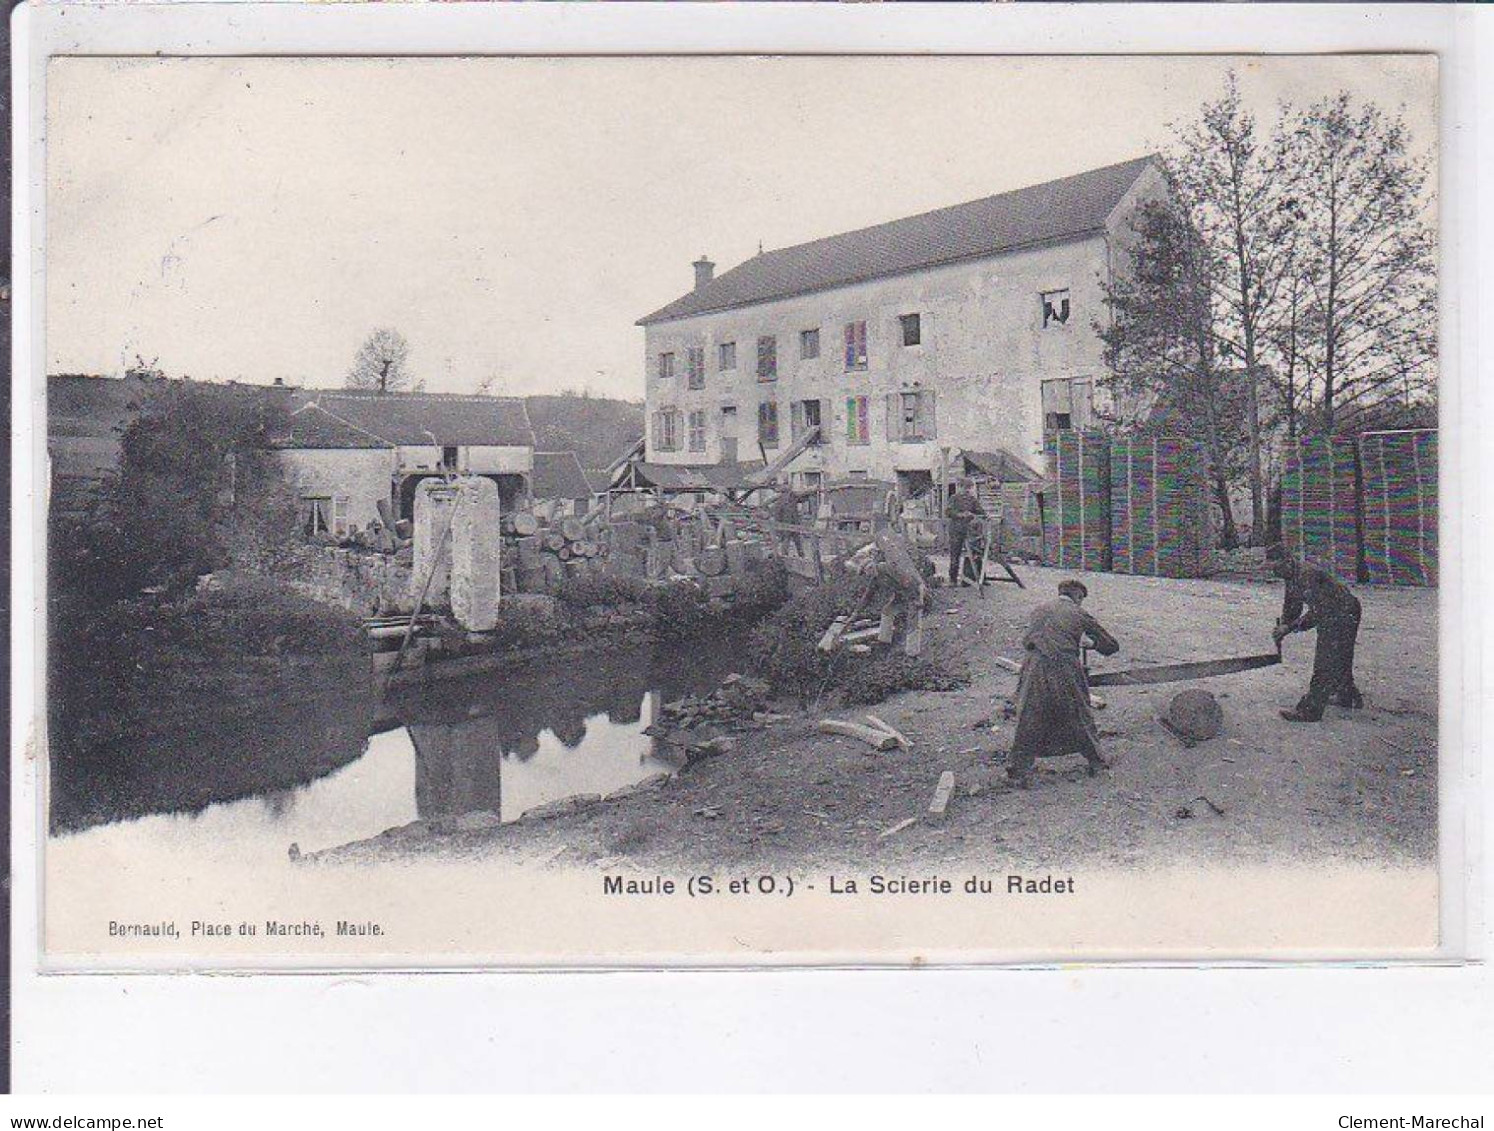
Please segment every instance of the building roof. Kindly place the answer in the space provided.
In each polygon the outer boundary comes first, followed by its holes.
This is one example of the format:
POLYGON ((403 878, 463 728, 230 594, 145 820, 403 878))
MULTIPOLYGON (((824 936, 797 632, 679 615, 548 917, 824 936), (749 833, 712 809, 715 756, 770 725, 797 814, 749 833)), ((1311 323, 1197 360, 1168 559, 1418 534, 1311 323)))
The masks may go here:
POLYGON ((758 255, 642 319, 637 325, 648 325, 848 285, 865 280, 989 256, 1029 246, 1081 237, 1103 230, 1109 216, 1153 159, 1148 156, 1052 181, 758 255))
MULTIPOLYGON (((347 428, 393 446, 477 446, 534 447, 535 439, 522 398, 416 393, 378 393, 347 390, 298 390, 295 399, 300 409, 312 405, 347 428)), ((297 445, 302 446, 343 446, 339 445, 297 445)))
POLYGON ((582 499, 591 497, 592 489, 575 453, 568 452, 535 452, 533 458, 532 495, 540 499, 582 499))
POLYGON ((317 402, 306 402, 291 412, 287 419, 288 431, 271 439, 272 446, 284 449, 370 449, 391 448, 395 445, 374 434, 361 429, 323 408, 317 402))

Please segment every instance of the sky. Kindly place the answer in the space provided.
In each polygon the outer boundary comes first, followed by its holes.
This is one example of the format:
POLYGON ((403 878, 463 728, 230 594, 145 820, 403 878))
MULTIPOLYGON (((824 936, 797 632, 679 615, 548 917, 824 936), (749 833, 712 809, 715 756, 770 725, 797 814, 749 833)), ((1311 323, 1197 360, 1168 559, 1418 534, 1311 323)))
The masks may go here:
POLYGON ((411 344, 411 370, 431 391, 527 394, 586 388, 599 396, 643 397, 643 334, 636 321, 692 288, 692 261, 706 253, 721 272, 764 249, 773 249, 1074 173, 1158 150, 1236 68, 1245 102, 1268 125, 1282 97, 1301 104, 1345 90, 1404 113, 1418 147, 1435 148, 1435 63, 1428 57, 1297 57, 510 58, 432 59, 54 59, 48 70, 47 371, 118 375, 139 356, 175 377, 340 386, 361 342, 375 327, 397 328, 411 344))

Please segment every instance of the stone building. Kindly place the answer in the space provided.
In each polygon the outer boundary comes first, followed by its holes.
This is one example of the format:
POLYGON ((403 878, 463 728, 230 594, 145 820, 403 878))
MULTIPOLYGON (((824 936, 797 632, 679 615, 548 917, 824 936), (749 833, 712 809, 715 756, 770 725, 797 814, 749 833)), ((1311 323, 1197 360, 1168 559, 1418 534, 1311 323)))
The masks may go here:
POLYGON ((645 330, 648 465, 700 466, 773 459, 814 425, 822 433, 787 469, 797 487, 848 476, 898 481, 908 493, 925 490, 949 451, 1010 452, 1032 467, 1041 467, 1045 433, 1084 426, 1094 412, 1095 380, 1103 368, 1103 348, 1093 326, 1105 317, 1102 284, 1119 265, 1136 206, 1165 192, 1164 178, 1152 158, 1140 159, 759 255, 718 276, 706 258, 696 261, 694 290, 639 321, 645 330))
POLYGON ((415 492, 421 480, 453 472, 487 477, 497 482, 503 513, 527 504, 534 457, 534 439, 522 399, 435 394, 384 394, 349 391, 296 390, 289 418, 289 432, 272 440, 286 474, 307 506, 308 533, 344 536, 378 518, 378 501, 385 500, 399 518, 412 518, 415 492))

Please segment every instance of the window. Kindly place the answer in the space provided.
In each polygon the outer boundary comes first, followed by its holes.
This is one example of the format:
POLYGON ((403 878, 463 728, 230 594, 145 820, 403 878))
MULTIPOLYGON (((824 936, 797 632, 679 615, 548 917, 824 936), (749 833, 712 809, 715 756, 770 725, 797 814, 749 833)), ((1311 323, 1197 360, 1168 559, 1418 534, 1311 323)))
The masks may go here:
POLYGON ((679 451, 680 445, 680 413, 677 409, 669 408, 654 413, 654 450, 665 452, 679 451))
POLYGON ((658 379, 663 380, 672 378, 674 374, 675 355, 671 352, 664 352, 658 356, 658 379))
POLYGON ((845 324, 845 368, 849 371, 866 369, 868 364, 866 329, 865 320, 845 324))
POLYGON ((904 443, 919 443, 928 441, 936 438, 934 403, 934 392, 929 390, 890 394, 888 398, 888 426, 889 438, 904 443))
POLYGON ((1069 289, 1041 292, 1042 324, 1043 329, 1055 328, 1066 324, 1070 316, 1070 300, 1069 289))
POLYGON ((303 531, 308 536, 322 535, 341 538, 350 533, 348 513, 350 500, 348 496, 304 496, 301 501, 303 508, 303 531))
POLYGON ((699 389, 704 388, 705 369, 705 352, 703 347, 689 347, 686 352, 687 387, 691 389, 699 389))
POLYGON ((820 471, 791 472, 791 481, 797 490, 810 490, 817 489, 824 483, 824 473, 820 471))
POLYGON ((737 408, 733 405, 722 405, 721 410, 720 435, 719 440, 722 463, 735 463, 738 457, 737 422, 737 408))
POLYGON ((458 446, 443 446, 441 452, 441 468, 444 470, 453 471, 457 469, 458 463, 458 446))
POLYGON ((735 370, 736 366, 736 343, 732 341, 718 344, 718 370, 723 371, 735 370))
POLYGON ((820 355, 819 329, 809 329, 800 332, 800 355, 802 360, 817 359, 820 355))
POLYGON ((706 448, 706 412, 702 410, 694 410, 689 413, 688 422, 688 446, 690 452, 704 452, 706 448))
POLYGON ((847 443, 853 445, 864 445, 870 443, 869 424, 869 398, 865 396, 846 397, 846 435, 847 443))
POLYGON ((760 402, 758 409, 758 440, 760 445, 764 447, 777 447, 779 442, 778 429, 778 418, 777 403, 773 401, 760 402))
POLYGON ((769 381, 776 380, 777 375, 776 364, 776 338, 772 336, 763 336, 758 338, 757 347, 757 377, 759 381, 769 381))
POLYGON ((793 439, 797 440, 802 435, 810 429, 821 427, 821 402, 816 399, 794 402, 791 407, 791 427, 793 439))
POLYGON ((899 316, 903 347, 921 345, 921 316, 916 313, 899 316))
POLYGON ((1093 418, 1092 387, 1090 379, 1066 379, 1045 380, 1042 384, 1042 406, 1045 432, 1088 428, 1093 418))

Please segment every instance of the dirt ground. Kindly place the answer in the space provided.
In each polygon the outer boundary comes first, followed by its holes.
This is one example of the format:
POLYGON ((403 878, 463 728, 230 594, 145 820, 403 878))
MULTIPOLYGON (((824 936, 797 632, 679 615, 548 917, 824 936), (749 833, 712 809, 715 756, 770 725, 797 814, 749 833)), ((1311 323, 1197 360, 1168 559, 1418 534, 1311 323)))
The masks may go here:
MULTIPOLYGON (((733 751, 698 763, 652 789, 553 816, 494 828, 443 831, 421 824, 322 855, 327 862, 386 859, 414 854, 505 855, 562 866, 665 868, 748 866, 794 868, 863 862, 932 865, 1251 863, 1284 858, 1430 862, 1436 854, 1436 591, 1359 587, 1364 612, 1355 671, 1368 705, 1361 712, 1332 707, 1320 724, 1293 724, 1278 717, 1305 689, 1311 669, 1313 635, 1289 636, 1283 665, 1188 683, 1098 689, 1108 705, 1096 714, 1113 770, 1090 779, 1080 757, 1043 760, 1032 791, 1006 789, 1002 761, 1014 729, 1000 709, 1017 682, 995 659, 1020 657, 1020 638, 1032 608, 1053 596, 1061 573, 1021 566, 1027 588, 937 589, 925 647, 963 653, 973 678, 969 688, 947 693, 906 692, 871 710, 910 738, 912 749, 881 753, 852 739, 821 735, 814 728, 818 717, 861 718, 859 709, 823 711, 741 734, 733 751), (1171 697, 1190 686, 1213 691, 1224 709, 1222 735, 1188 750, 1155 721, 1171 697), (926 813, 939 776, 948 769, 956 778, 956 794, 942 819, 926 813)), ((1094 663, 1094 671, 1267 652, 1281 600, 1281 584, 1171 580, 1091 573, 1086 608, 1122 642, 1119 655, 1094 663)))

